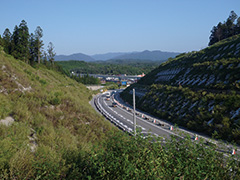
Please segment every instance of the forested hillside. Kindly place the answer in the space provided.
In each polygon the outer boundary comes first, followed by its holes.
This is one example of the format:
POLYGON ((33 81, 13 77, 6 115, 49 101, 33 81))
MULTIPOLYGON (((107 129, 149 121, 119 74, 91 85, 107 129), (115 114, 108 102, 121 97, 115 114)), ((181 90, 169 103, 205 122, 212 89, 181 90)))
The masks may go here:
POLYGON ((207 48, 200 51, 181 54, 174 59, 170 59, 151 72, 137 83, 126 90, 122 95, 126 100, 130 99, 130 90, 134 87, 142 93, 138 98, 137 106, 141 109, 152 113, 162 118, 195 131, 202 132, 214 137, 236 142, 240 144, 240 57, 240 35, 236 35, 215 44, 207 48))
POLYGON ((78 73, 89 74, 112 74, 110 75, 122 74, 135 75, 145 73, 145 74, 149 72, 155 68, 160 64, 159 62, 149 61, 139 62, 135 60, 134 61, 129 60, 123 61, 125 60, 117 60, 115 61, 97 62, 93 63, 81 61, 58 61, 57 64, 61 66, 64 70, 68 72, 73 71, 78 73))

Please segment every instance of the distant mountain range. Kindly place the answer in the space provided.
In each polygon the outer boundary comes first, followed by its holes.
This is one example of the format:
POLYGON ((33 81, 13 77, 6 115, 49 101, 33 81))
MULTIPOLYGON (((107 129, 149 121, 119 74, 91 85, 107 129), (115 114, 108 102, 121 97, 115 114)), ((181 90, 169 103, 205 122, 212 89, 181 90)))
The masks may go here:
POLYGON ((102 54, 98 54, 90 56, 96 60, 100 60, 103 61, 111 59, 115 59, 113 58, 123 55, 130 54, 126 52, 109 52, 111 53, 102 54))
POLYGON ((161 61, 166 60, 171 57, 173 57, 173 58, 179 54, 181 53, 171 52, 163 52, 158 50, 154 51, 150 51, 147 50, 140 52, 135 52, 122 55, 118 56, 112 59, 133 59, 144 60, 161 61))
POLYGON ((89 62, 97 61, 116 60, 127 60, 125 59, 132 60, 143 60, 160 61, 164 61, 171 57, 173 58, 179 54, 181 53, 171 52, 163 52, 158 50, 154 51, 150 51, 146 50, 145 51, 139 52, 121 52, 101 54, 91 55, 93 56, 86 55, 82 53, 78 53, 70 55, 56 55, 55 58, 56 61, 60 61, 77 60, 89 62))
POLYGON ((76 54, 66 55, 56 55, 55 58, 56 61, 64 61, 73 60, 77 60, 89 62, 96 61, 95 59, 90 56, 86 55, 82 53, 74 53, 76 54))

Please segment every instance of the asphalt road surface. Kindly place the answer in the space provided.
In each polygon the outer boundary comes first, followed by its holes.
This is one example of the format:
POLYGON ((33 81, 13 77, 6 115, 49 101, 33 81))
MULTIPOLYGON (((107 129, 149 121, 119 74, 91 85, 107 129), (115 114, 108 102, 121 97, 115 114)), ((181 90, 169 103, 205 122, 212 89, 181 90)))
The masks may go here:
MULTIPOLYGON (((137 129, 145 136, 150 135, 159 136, 165 139, 170 137, 171 135, 179 138, 183 138, 188 135, 192 138, 192 141, 196 141, 198 139, 203 138, 206 143, 216 144, 219 151, 225 153, 226 156, 231 154, 234 148, 232 145, 222 144, 215 140, 209 138, 205 136, 199 135, 191 131, 182 128, 178 128, 174 127, 171 123, 156 118, 146 113, 140 111, 136 111, 136 115, 137 129)), ((91 104, 95 109, 106 117, 110 121, 115 125, 121 129, 131 134, 133 133, 133 110, 131 106, 126 103, 120 98, 119 94, 121 90, 115 91, 109 91, 99 95, 95 96, 91 102, 91 104), (114 101, 118 104, 114 108, 112 104, 114 101), (111 95, 110 99, 106 98, 107 94, 111 95)), ((235 146, 236 154, 239 154, 239 150, 235 146)))

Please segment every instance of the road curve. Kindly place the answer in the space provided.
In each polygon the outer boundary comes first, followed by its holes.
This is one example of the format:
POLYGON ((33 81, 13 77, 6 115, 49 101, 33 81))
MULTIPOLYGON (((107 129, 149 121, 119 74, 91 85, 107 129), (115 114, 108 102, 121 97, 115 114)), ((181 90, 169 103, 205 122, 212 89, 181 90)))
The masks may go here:
MULTIPOLYGON (((224 153, 228 155, 232 153, 233 146, 231 145, 218 145, 218 141, 213 140, 209 138, 198 135, 195 133, 179 128, 173 127, 173 125, 165 121, 156 118, 140 111, 136 111, 136 117, 137 127, 140 132, 145 136, 151 134, 155 136, 162 137, 163 139, 168 138, 172 135, 179 138, 183 138, 188 135, 192 138, 193 142, 196 139, 203 138, 206 142, 215 144, 219 146, 219 151, 224 153)), ((112 94, 110 99, 106 98, 106 93, 95 96, 91 102, 91 105, 96 109, 115 125, 121 129, 131 134, 133 133, 133 111, 131 107, 122 101, 119 95, 119 90, 117 91, 112 91, 106 92, 112 94), (113 107, 112 104, 114 102, 118 103, 116 107, 113 107)), ((239 150, 235 148, 237 153, 239 155, 239 150)))

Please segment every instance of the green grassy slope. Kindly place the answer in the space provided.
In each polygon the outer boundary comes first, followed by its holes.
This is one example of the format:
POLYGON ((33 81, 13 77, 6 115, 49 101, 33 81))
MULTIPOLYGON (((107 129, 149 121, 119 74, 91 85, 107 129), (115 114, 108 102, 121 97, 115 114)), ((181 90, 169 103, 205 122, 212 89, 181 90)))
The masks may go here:
POLYGON ((123 97, 127 100, 131 99, 130 90, 134 87, 138 90, 146 94, 138 97, 138 107, 155 115, 193 130, 206 133, 210 135, 214 134, 215 137, 234 141, 240 144, 240 36, 237 35, 197 52, 192 52, 178 55, 175 59, 170 59, 151 72, 134 85, 129 88, 123 93, 123 97))
POLYGON ((86 152, 90 150, 94 144, 105 139, 105 133, 111 129, 109 123, 96 113, 89 103, 92 95, 86 87, 67 77, 53 70, 49 70, 44 67, 33 68, 21 61, 15 59, 1 51, 0 54, 0 120, 10 116, 16 120, 12 125, 8 127, 0 124, 0 179, 17 177, 17 179, 39 177, 44 176, 47 180, 51 177, 58 179, 66 174, 72 167, 74 160, 73 156, 82 152, 86 152), (35 144, 37 147, 32 154, 31 149, 35 144))

